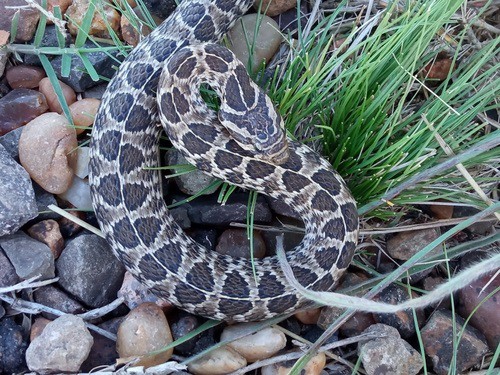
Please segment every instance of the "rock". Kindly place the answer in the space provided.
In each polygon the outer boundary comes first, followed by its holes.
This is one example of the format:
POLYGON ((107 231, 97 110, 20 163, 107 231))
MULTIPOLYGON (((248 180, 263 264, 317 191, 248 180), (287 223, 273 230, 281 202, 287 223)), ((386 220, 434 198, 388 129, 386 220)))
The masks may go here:
POLYGON ((496 292, 493 296, 482 302, 487 296, 500 286, 500 278, 492 273, 479 278, 458 291, 459 303, 459 312, 462 317, 466 318, 470 318, 470 324, 476 328, 484 334, 491 350, 496 350, 500 342, 500 321, 499 317, 500 307, 500 293, 496 292))
POLYGON ((301 323, 309 325, 310 324, 316 324, 320 315, 321 311, 321 308, 310 308, 308 309, 299 311, 294 314, 295 318, 299 320, 301 323))
MULTIPOLYGON (((73 299, 64 292, 55 287, 56 286, 48 285, 39 288, 35 290, 34 295, 34 300, 39 303, 45 306, 51 307, 66 313, 71 314, 79 314, 85 312, 86 310, 81 304, 73 299)), ((44 313, 45 318, 53 320, 57 318, 58 316, 48 313, 44 313)))
POLYGON ((170 208, 169 212, 172 216, 173 217, 175 222, 183 229, 187 229, 191 227, 191 221, 190 221, 187 208, 182 205, 179 206, 171 209, 170 208))
MULTIPOLYGON (((318 375, 322 373, 322 371, 326 364, 326 357, 324 353, 318 353, 313 357, 311 358, 300 373, 302 375, 318 375)), ((296 360, 291 360, 289 361, 283 362, 270 365, 264 366, 261 373, 263 375, 282 375, 290 373, 291 368, 295 365, 296 360)))
POLYGON ((291 207, 281 200, 275 199, 267 196, 265 197, 272 211, 279 215, 285 216, 291 218, 298 220, 302 220, 299 214, 291 207))
POLYGON ((102 238, 93 234, 82 234, 67 242, 67 244, 56 264, 59 276, 59 285, 85 304, 95 308, 108 304, 114 300, 121 284, 125 270, 123 266, 113 254, 106 241, 102 238))
MULTIPOLYGON (((430 228, 432 229, 427 229, 415 231, 403 232, 397 234, 387 240, 387 251, 389 255, 396 259, 405 261, 409 259, 424 247, 439 237, 441 233, 440 233, 439 229, 430 228)), ((432 250, 431 254, 439 254, 442 250, 442 246, 440 245, 432 250)))
MULTIPOLYGON (((56 6, 60 8, 62 14, 64 15, 71 4, 73 0, 48 0, 47 3, 47 9, 49 12, 53 12, 56 6)), ((53 23, 51 22, 47 21, 50 23, 53 23)))
POLYGON ((175 0, 143 0, 143 2, 149 12, 155 15, 161 19, 165 19, 173 12, 176 7, 178 2, 175 0))
POLYGON ((76 130, 77 134, 81 134, 92 126, 100 104, 100 100, 93 98, 85 98, 71 104, 69 108, 76 130))
POLYGON ((58 258, 62 251, 64 246, 64 240, 61 233, 59 228, 59 224, 55 220, 49 219, 38 222, 28 229, 28 234, 33 238, 47 245, 51 250, 55 260, 58 258))
POLYGON ((108 85, 107 83, 102 83, 95 86, 89 88, 82 93, 83 98, 87 99, 96 99, 101 100, 104 93, 108 85))
POLYGON ((33 36, 37 26, 40 15, 39 11, 33 7, 27 7, 25 0, 3 0, 0 4, 0 30, 10 31, 12 28, 12 23, 15 16, 18 17, 15 41, 18 42, 28 42, 33 36))
POLYGON ((17 65, 19 66, 14 66, 7 70, 6 74, 6 78, 9 84, 13 89, 22 88, 33 89, 38 87, 41 80, 46 76, 45 72, 42 68, 33 66, 23 65, 17 65))
POLYGON ((147 302, 152 302, 165 309, 171 306, 168 302, 161 300, 156 296, 149 291, 149 289, 142 284, 133 277, 132 274, 127 271, 125 273, 121 287, 117 294, 118 297, 124 297, 124 302, 128 308, 132 310, 141 304, 147 302))
MULTIPOLYGON (((217 190, 218 186, 213 184, 217 181, 217 179, 198 170, 194 170, 194 171, 174 177, 174 179, 177 185, 182 192, 189 195, 194 195, 203 191, 203 195, 208 195, 213 193, 217 190)), ((172 171, 173 174, 181 173, 188 164, 187 160, 183 157, 181 153, 175 149, 172 149, 167 152, 167 164, 175 168, 172 171), (176 169, 175 166, 179 166, 176 169)))
MULTIPOLYGON (((119 29, 120 17, 119 13, 112 7, 108 5, 102 5, 102 9, 96 9, 89 29, 88 34, 93 36, 105 38, 112 38, 108 29, 109 27, 113 30, 115 35, 118 34, 119 29), (103 12, 106 19, 103 19, 103 12)), ((84 17, 89 12, 90 0, 74 0, 67 10, 66 16, 69 20, 68 25, 68 29, 73 36, 77 35, 80 28, 81 28, 84 17)))
POLYGON ((429 210, 430 210, 434 218, 441 220, 450 219, 453 217, 454 206, 452 205, 434 204, 429 206, 429 210))
POLYGON ((278 23, 280 30, 284 36, 288 34, 293 35, 299 27, 305 28, 310 17, 309 4, 301 2, 300 5, 300 12, 297 11, 296 7, 297 3, 293 5, 295 6, 287 11, 281 12, 276 16, 272 16, 274 20, 278 23))
MULTIPOLYGON (((213 196, 208 196, 202 200, 197 200, 184 204, 188 211, 189 217, 192 223, 199 224, 205 224, 227 226, 233 222, 245 223, 247 219, 247 213, 248 195, 244 193, 239 193, 233 192, 225 204, 223 205, 217 202, 217 198, 213 196)), ((272 218, 271 212, 263 197, 259 195, 255 208, 254 221, 257 223, 269 223, 272 218)))
POLYGON ((71 183, 64 193, 57 195, 62 199, 68 202, 73 206, 81 210, 86 211, 92 211, 92 203, 90 193, 90 188, 89 183, 87 179, 84 180, 77 176, 74 176, 71 183))
POLYGON ((5 134, 28 123, 48 110, 48 105, 45 96, 41 93, 37 91, 29 89, 14 89, 0 99, 0 136, 5 134))
POLYGON ((348 337, 353 337, 359 335, 366 329, 376 323, 372 313, 360 312, 358 311, 351 316, 339 329, 339 331, 343 336, 348 337))
POLYGON ((21 231, 11 235, 0 237, 0 246, 3 250, 16 270, 17 275, 22 279, 26 279, 37 276, 41 276, 41 279, 48 279, 54 277, 54 259, 50 248, 44 244, 30 237, 21 231))
POLYGON ((57 207, 59 206, 56 200, 54 195, 46 191, 35 182, 33 182, 33 186, 35 193, 36 202, 38 209, 38 213, 37 220, 59 219, 60 215, 57 214, 48 208, 49 205, 53 205, 57 207))
MULTIPOLYGON (((63 77, 60 75, 62 62, 62 56, 57 56, 50 62, 59 78, 59 79, 69 85, 74 90, 77 92, 84 92, 89 88, 97 85, 112 77, 116 73, 117 61, 123 60, 123 56, 119 55, 119 52, 115 51, 108 51, 106 52, 100 51, 86 53, 85 55, 89 62, 94 68, 99 76, 104 78, 94 81, 89 75, 81 59, 75 54, 71 54, 71 65, 72 69, 69 77, 63 77)), ((81 48, 95 48, 93 42, 87 41, 81 48)))
POLYGON ((189 363, 188 368, 189 372, 196 375, 221 375, 230 373, 244 367, 247 363, 244 357, 234 350, 227 346, 218 348, 210 352, 203 357, 189 363))
MULTIPOLYGON (((59 113, 59 114, 63 113, 63 110, 55 91, 52 83, 50 79, 47 77, 41 80, 39 84, 39 91, 45 95, 50 111, 59 113)), ((58 81, 65 99, 66 103, 68 106, 76 102, 76 95, 73 89, 69 86, 63 82, 58 81)))
MULTIPOLYGON (((177 320, 172 322, 171 325, 172 335, 174 340, 177 340, 183 337, 199 327, 200 324, 198 318, 195 316, 186 312, 180 311, 179 316, 177 320)), ((191 339, 175 347, 176 353, 186 356, 194 355, 194 349, 201 336, 205 333, 202 332, 191 339)))
MULTIPOLYGON (((435 276, 429 275, 422 280, 422 285, 423 289, 429 292, 435 289, 439 286, 447 281, 443 277, 439 276, 435 276)), ((438 302, 434 303, 430 305, 435 309, 439 308, 444 309, 449 309, 451 305, 450 297, 446 297, 446 298, 438 302)))
POLYGON ((216 251, 221 254, 225 254, 234 257, 240 257, 250 259, 253 252, 253 258, 263 258, 266 253, 266 247, 263 239, 259 232, 254 231, 253 236, 253 249, 251 249, 246 229, 227 229, 220 235, 216 247, 216 251))
MULTIPOLYGON (((127 14, 122 14, 120 25, 122 33, 123 39, 128 45, 136 46, 140 41, 144 37, 151 33, 151 28, 148 26, 150 23, 147 17, 144 16, 141 7, 135 6, 133 9, 135 17, 138 17, 143 23, 136 24, 135 19, 132 25, 129 19, 127 14)), ((153 14, 150 14, 155 24, 157 25, 161 24, 162 20, 153 14)), ((161 2, 159 5, 161 6, 161 2)))
POLYGON ((453 357, 455 360, 455 367, 453 370, 458 373, 462 373, 473 366, 481 363, 483 357, 488 351, 488 346, 484 337, 481 333, 468 324, 464 329, 464 320, 458 315, 452 316, 450 311, 444 310, 438 310, 432 315, 427 323, 421 330, 421 335, 426 355, 431 358, 434 372, 439 375, 444 375, 449 373, 453 357), (457 333, 465 329, 456 348, 453 343, 457 341, 457 333))
POLYGON ((26 372, 25 353, 28 346, 27 339, 27 335, 21 327, 15 323, 13 318, 4 318, 0 320, 0 374, 17 374, 26 372))
MULTIPOLYGON (((91 334, 94 340, 93 345, 87 358, 81 366, 81 371, 90 373, 100 366, 107 365, 113 365, 118 357, 116 350, 116 346, 115 341, 111 340, 92 331, 91 334)), ((109 332, 116 334, 119 324, 124 320, 123 316, 118 318, 114 318, 99 325, 99 327, 109 332)))
MULTIPOLYGON (((169 326, 166 318, 160 307, 153 303, 143 303, 129 313, 120 325, 117 334, 116 349, 121 359, 130 359, 161 349, 173 341, 169 326)), ((173 348, 154 355, 149 355, 138 361, 135 366, 151 367, 168 361, 172 354, 173 348)))
POLYGON ((409 375, 418 374, 423 365, 422 358, 420 354, 404 340, 400 338, 398 331, 395 328, 381 324, 375 324, 366 329, 364 333, 380 334, 382 337, 363 342, 358 343, 358 354, 362 362, 367 375, 384 374, 402 374, 409 375))
POLYGON ((17 284, 20 280, 18 276, 15 271, 15 269, 3 251, 0 248, 0 287, 11 286, 17 284))
POLYGON ((218 237, 218 232, 214 229, 195 229, 187 231, 187 234, 198 243, 211 251, 215 251, 216 242, 218 237))
POLYGON ((42 333, 45 328, 52 320, 47 319, 43 317, 39 317, 37 318, 36 318, 31 326, 30 335, 30 342, 31 342, 42 333))
POLYGON ((277 51, 283 39, 277 23, 271 17, 254 14, 249 14, 242 17, 228 33, 227 36, 230 43, 229 47, 243 64, 248 68, 246 70, 256 72, 260 68, 262 64, 268 63, 277 51), (258 34, 253 34, 257 28, 258 34))
POLYGON ((21 127, 15 129, 0 137, 0 143, 15 161, 19 160, 19 154, 18 150, 19 146, 19 139, 21 135, 23 129, 21 127))
POLYGON ((423 69, 423 73, 427 80, 433 80, 442 81, 446 79, 450 73, 453 67, 453 63, 452 59, 448 58, 440 59, 431 62, 426 65, 423 69))
POLYGON ((29 346, 26 353, 26 361, 30 370, 42 373, 65 372, 77 372, 83 362, 87 357, 93 343, 93 339, 81 318, 70 315, 63 315, 47 325, 39 336, 34 339, 29 346))
MULTIPOLYGON (((1 78, 4 74, 5 68, 8 61, 9 55, 10 57, 10 52, 5 48, 0 48, 0 76, 1 78)), ((10 37, 10 33, 4 30, 0 30, 0 47, 7 45, 10 37)), ((6 93, 6 88, 8 91, 8 87, 6 87, 6 85, 2 83, 1 85, 2 87, 0 90, 0 98, 4 96, 6 93)))
MULTIPOLYGON (((409 309, 389 314, 373 313, 373 317, 377 323, 381 323, 396 328, 400 334, 402 338, 406 339, 411 337, 416 333, 414 321, 413 310, 409 309)), ((393 305, 397 305, 409 299, 408 294, 408 290, 402 287, 392 284, 377 295, 376 300, 382 302, 388 303, 393 305)), ((418 310, 414 310, 417 316, 417 321, 423 322, 425 317, 422 308, 418 310)), ((413 298, 419 297, 413 292, 413 298)))
MULTIPOLYGON (((253 362, 271 357, 286 346, 286 337, 283 332, 272 327, 267 327, 252 334, 236 340, 228 344, 228 346, 235 350, 245 358, 249 362, 253 362)), ((240 323, 242 324, 233 325, 226 327, 221 334, 221 340, 230 340, 244 334, 256 323, 240 323)))
POLYGON ((24 127, 19 143, 19 154, 21 163, 33 179, 45 190, 51 193, 58 194, 65 192, 69 187, 73 178, 73 172, 77 156, 75 150, 78 145, 75 130, 69 126, 68 122, 64 116, 54 113, 46 113, 36 118, 24 127))
POLYGON ((254 6, 255 10, 259 9, 260 4, 260 10, 264 13, 271 17, 275 16, 288 10, 296 6, 297 2, 294 0, 263 0, 260 2, 256 2, 254 6))
MULTIPOLYGON (((65 217, 61 217, 58 221, 60 228, 62 234, 64 238, 72 237, 81 231, 82 227, 74 221, 65 217)), ((86 215, 81 211, 70 210, 66 212, 71 215, 76 217, 77 219, 84 220, 86 219, 86 215)))
POLYGON ((33 187, 29 176, 23 168, 16 162, 12 158, 2 145, 0 145, 0 236, 15 233, 18 229, 29 221, 37 216, 38 212, 33 187))

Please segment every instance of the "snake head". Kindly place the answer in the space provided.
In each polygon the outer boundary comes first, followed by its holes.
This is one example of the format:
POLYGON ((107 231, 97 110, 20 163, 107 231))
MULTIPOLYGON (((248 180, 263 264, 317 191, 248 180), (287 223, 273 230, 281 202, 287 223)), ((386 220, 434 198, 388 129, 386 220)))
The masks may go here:
POLYGON ((237 143, 244 149, 252 152, 256 158, 278 165, 284 163, 289 157, 288 144, 284 127, 284 123, 281 117, 276 111, 270 100, 264 93, 259 90, 258 98, 255 105, 243 112, 235 111, 222 100, 218 115, 220 121, 237 143))

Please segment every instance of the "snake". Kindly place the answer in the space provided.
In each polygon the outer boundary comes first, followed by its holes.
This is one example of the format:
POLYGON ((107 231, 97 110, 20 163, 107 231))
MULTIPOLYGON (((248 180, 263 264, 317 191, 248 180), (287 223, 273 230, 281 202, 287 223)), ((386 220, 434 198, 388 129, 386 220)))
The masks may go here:
POLYGON ((356 203, 343 179, 324 158, 307 146, 290 138, 284 127, 284 121, 265 92, 250 79, 242 63, 227 49, 218 43, 228 31, 251 7, 253 0, 193 0, 181 2, 172 14, 130 52, 107 87, 94 121, 90 146, 89 181, 93 208, 100 228, 113 252, 132 275, 158 297, 190 313, 214 319, 235 322, 258 321, 310 307, 312 302, 300 294, 287 280, 276 255, 250 261, 209 250, 189 237, 175 221, 166 204, 161 185, 159 139, 163 130, 172 144, 199 170, 243 189, 251 189, 288 205, 303 221, 305 234, 300 244, 286 252, 286 258, 298 282, 305 287, 317 291, 332 291, 351 262, 357 244, 358 222, 356 203), (218 111, 211 109, 200 95, 200 86, 204 84, 210 86, 218 95, 221 103, 218 111))

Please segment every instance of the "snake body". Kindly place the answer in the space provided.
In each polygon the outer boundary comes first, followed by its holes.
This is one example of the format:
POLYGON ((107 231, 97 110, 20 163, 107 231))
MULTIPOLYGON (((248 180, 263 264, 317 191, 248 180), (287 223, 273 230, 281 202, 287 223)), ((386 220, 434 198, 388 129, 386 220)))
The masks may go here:
POLYGON ((134 276, 160 297, 194 314, 227 321, 255 321, 294 311, 310 304, 287 283, 276 256, 255 260, 253 267, 247 259, 235 258, 208 250, 187 236, 170 215, 163 199, 158 171, 150 169, 159 165, 158 141, 161 129, 157 124, 160 117, 171 142, 199 169, 238 186, 254 190, 280 200, 292 207, 304 220, 305 235, 301 243, 287 254, 287 258, 299 282, 306 287, 316 290, 330 290, 350 263, 356 246, 358 225, 355 203, 342 179, 327 162, 306 146, 286 138, 281 119, 266 96, 244 73, 244 68, 229 51, 215 44, 252 4, 252 0, 183 1, 171 16, 132 51, 108 86, 94 123, 91 144, 90 177, 91 193, 96 217, 114 253, 134 276), (218 92, 222 103, 218 114, 208 109, 198 93, 200 83, 207 83, 218 92))

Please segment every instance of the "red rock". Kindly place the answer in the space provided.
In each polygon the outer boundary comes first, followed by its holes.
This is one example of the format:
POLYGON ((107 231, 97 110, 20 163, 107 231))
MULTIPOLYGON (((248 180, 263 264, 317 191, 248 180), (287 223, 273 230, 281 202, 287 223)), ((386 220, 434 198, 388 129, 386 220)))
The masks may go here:
POLYGON ((45 96, 41 93, 37 91, 29 89, 14 89, 2 98, 0 100, 0 136, 1 136, 9 132, 26 124, 48 110, 48 105, 45 96))
POLYGON ((36 239, 46 244, 51 250, 54 256, 54 260, 58 258, 62 251, 64 246, 64 241, 59 228, 59 224, 54 220, 50 219, 48 220, 40 221, 32 226, 28 229, 28 233, 31 237, 36 239))
POLYGON ((45 72, 42 68, 33 66, 23 65, 19 65, 11 68, 7 70, 6 75, 7 81, 11 88, 15 89, 18 88, 24 88, 33 89, 38 87, 41 80, 46 76, 45 72))

